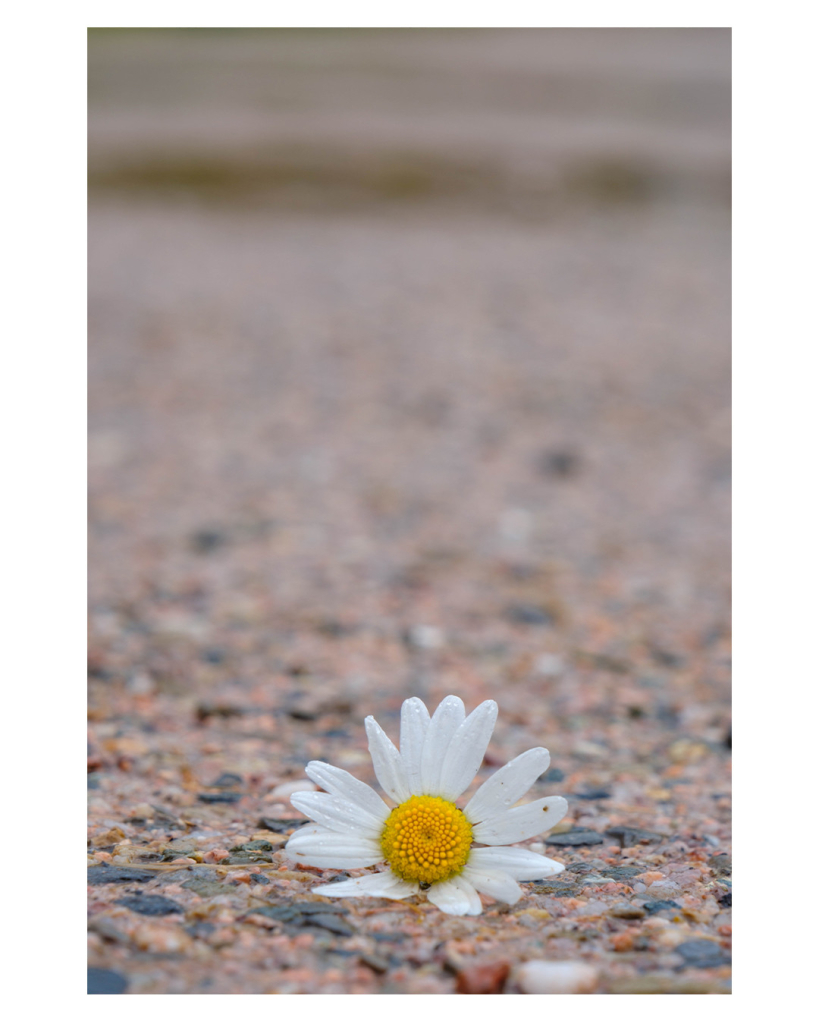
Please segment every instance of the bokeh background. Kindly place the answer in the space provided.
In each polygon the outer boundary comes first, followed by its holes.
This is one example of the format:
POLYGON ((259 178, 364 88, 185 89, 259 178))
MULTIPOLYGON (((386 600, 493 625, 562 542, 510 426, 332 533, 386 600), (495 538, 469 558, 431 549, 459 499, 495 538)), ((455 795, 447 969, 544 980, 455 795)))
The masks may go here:
MULTIPOLYGON (((394 736, 401 699, 460 693, 469 707, 490 696, 501 703, 494 764, 534 743, 549 746, 562 788, 609 787, 659 831, 673 831, 685 809, 660 777, 669 764, 702 766, 690 779, 709 806, 702 829, 722 835, 728 701, 730 31, 686 29, 90 30, 90 551, 93 814, 120 822, 130 793, 149 783, 168 806, 196 802, 195 789, 227 769, 260 789, 300 776, 306 756, 321 756, 370 779, 361 719, 374 712, 394 736)), ((603 828, 607 806, 574 800, 571 823, 603 828)))
MULTIPOLYGON (((148 666, 158 686, 247 678, 254 652, 241 645, 230 668, 191 656, 190 641, 226 646, 219 626, 289 647, 310 621, 307 646, 358 629, 397 647, 391 668, 330 658, 335 684, 364 672, 373 687, 415 692, 400 634, 420 623, 497 651, 474 671, 496 680, 510 671, 502 650, 510 626, 561 657, 599 614, 613 623, 600 643, 619 658, 637 629, 684 631, 687 644, 706 645, 725 631, 728 557, 729 31, 710 29, 372 30, 91 30, 90 39, 91 590, 94 622, 110 631, 133 606, 157 622, 134 644, 175 621, 185 638, 151 653, 148 666)), ((135 667, 117 646, 114 675, 135 667)))

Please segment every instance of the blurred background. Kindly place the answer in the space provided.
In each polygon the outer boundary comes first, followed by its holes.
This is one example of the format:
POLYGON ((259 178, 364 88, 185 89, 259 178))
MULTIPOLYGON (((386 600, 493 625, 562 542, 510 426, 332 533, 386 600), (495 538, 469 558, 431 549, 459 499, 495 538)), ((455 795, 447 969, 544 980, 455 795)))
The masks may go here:
POLYGON ((94 30, 89 35, 91 707, 98 738, 114 750, 125 729, 172 731, 176 720, 214 731, 213 770, 265 771, 271 752, 258 738, 284 737, 281 756, 298 773, 305 753, 354 767, 364 714, 395 715, 403 697, 461 693, 470 707, 489 696, 502 704, 498 757, 547 738, 552 754, 600 765, 598 783, 661 742, 684 742, 679 758, 693 761, 725 742, 728 707, 730 33, 721 29, 94 30))

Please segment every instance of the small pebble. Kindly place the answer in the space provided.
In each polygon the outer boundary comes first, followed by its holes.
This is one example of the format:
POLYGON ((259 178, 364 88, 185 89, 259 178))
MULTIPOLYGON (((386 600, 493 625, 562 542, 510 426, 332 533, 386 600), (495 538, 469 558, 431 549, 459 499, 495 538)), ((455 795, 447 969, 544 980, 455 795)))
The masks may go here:
POLYGON ((408 631, 408 641, 411 646, 420 649, 438 649, 444 645, 444 635, 442 630, 436 626, 419 624, 411 627, 408 631))
POLYGON ((701 939, 687 941, 675 946, 675 952, 684 958, 685 964, 693 967, 704 968, 719 966, 730 963, 730 958, 721 947, 719 943, 712 940, 701 939))
POLYGON ((635 904, 616 904, 611 908, 609 912, 611 916, 624 919, 640 919, 646 917, 646 910, 642 907, 635 904))
POLYGON ((156 894, 136 894, 116 900, 115 902, 139 914, 149 916, 160 916, 185 913, 183 908, 176 902, 156 894))
POLYGON ((589 964, 581 961, 557 961, 533 960, 525 963, 518 969, 516 977, 517 983, 522 992, 529 994, 575 994, 592 992, 597 983, 598 971, 589 964))
POLYGON ((546 678, 558 678, 565 670, 565 665, 562 659, 557 655, 545 653, 539 656, 536 660, 534 666, 535 673, 546 678))
POLYGON ((209 863, 220 862, 229 858, 230 854, 228 850, 221 848, 217 848, 206 853, 203 858, 204 861, 209 863))
POLYGON ((647 894, 653 898, 665 899, 675 897, 681 893, 681 887, 675 883, 668 880, 653 882, 648 888, 647 894))
POLYGON ((494 962, 496 963, 479 964, 466 967, 457 974, 456 989, 459 994, 497 994, 501 993, 509 973, 510 967, 507 962, 494 962))
POLYGON ((713 870, 716 875, 721 876, 731 876, 731 856, 721 853, 711 857, 708 861, 708 864, 713 870))
POLYGON ((374 953, 360 953, 359 960, 378 974, 385 974, 389 969, 389 960, 374 953))
POLYGON ((87 973, 87 994, 121 994, 126 991, 128 984, 127 978, 114 971, 89 967, 87 973))

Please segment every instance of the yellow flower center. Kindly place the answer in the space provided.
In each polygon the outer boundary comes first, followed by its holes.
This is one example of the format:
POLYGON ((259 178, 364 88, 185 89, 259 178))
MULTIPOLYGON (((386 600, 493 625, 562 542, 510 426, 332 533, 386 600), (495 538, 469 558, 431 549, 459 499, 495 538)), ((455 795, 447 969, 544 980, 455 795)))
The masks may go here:
POLYGON ((405 880, 429 884, 445 881, 460 873, 468 859, 472 840, 472 830, 464 814, 453 804, 439 797, 427 796, 413 796, 392 811, 386 821, 381 838, 382 851, 393 872, 405 880))

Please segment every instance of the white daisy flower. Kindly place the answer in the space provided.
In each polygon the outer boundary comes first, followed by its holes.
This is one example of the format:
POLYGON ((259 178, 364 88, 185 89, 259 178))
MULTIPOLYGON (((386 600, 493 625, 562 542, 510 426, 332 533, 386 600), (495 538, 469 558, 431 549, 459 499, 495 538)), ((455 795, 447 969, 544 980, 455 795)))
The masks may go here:
POLYGON ((386 863, 388 869, 357 878, 319 886, 312 892, 334 897, 368 896, 401 899, 420 892, 448 915, 478 915, 483 909, 478 893, 513 905, 524 894, 516 882, 552 876, 564 870, 564 865, 531 851, 509 845, 548 831, 567 814, 567 801, 561 796, 544 797, 521 806, 513 806, 549 766, 550 753, 540 746, 521 753, 484 782, 462 810, 455 803, 471 783, 482 763, 499 710, 495 701, 485 701, 467 717, 462 699, 447 695, 432 716, 419 698, 406 699, 401 710, 400 753, 371 715, 365 722, 375 773, 382 788, 397 806, 391 809, 372 788, 343 770, 320 761, 309 762, 305 774, 326 792, 294 792, 291 803, 315 822, 294 832, 285 847, 288 858, 317 868, 358 869, 386 863))

